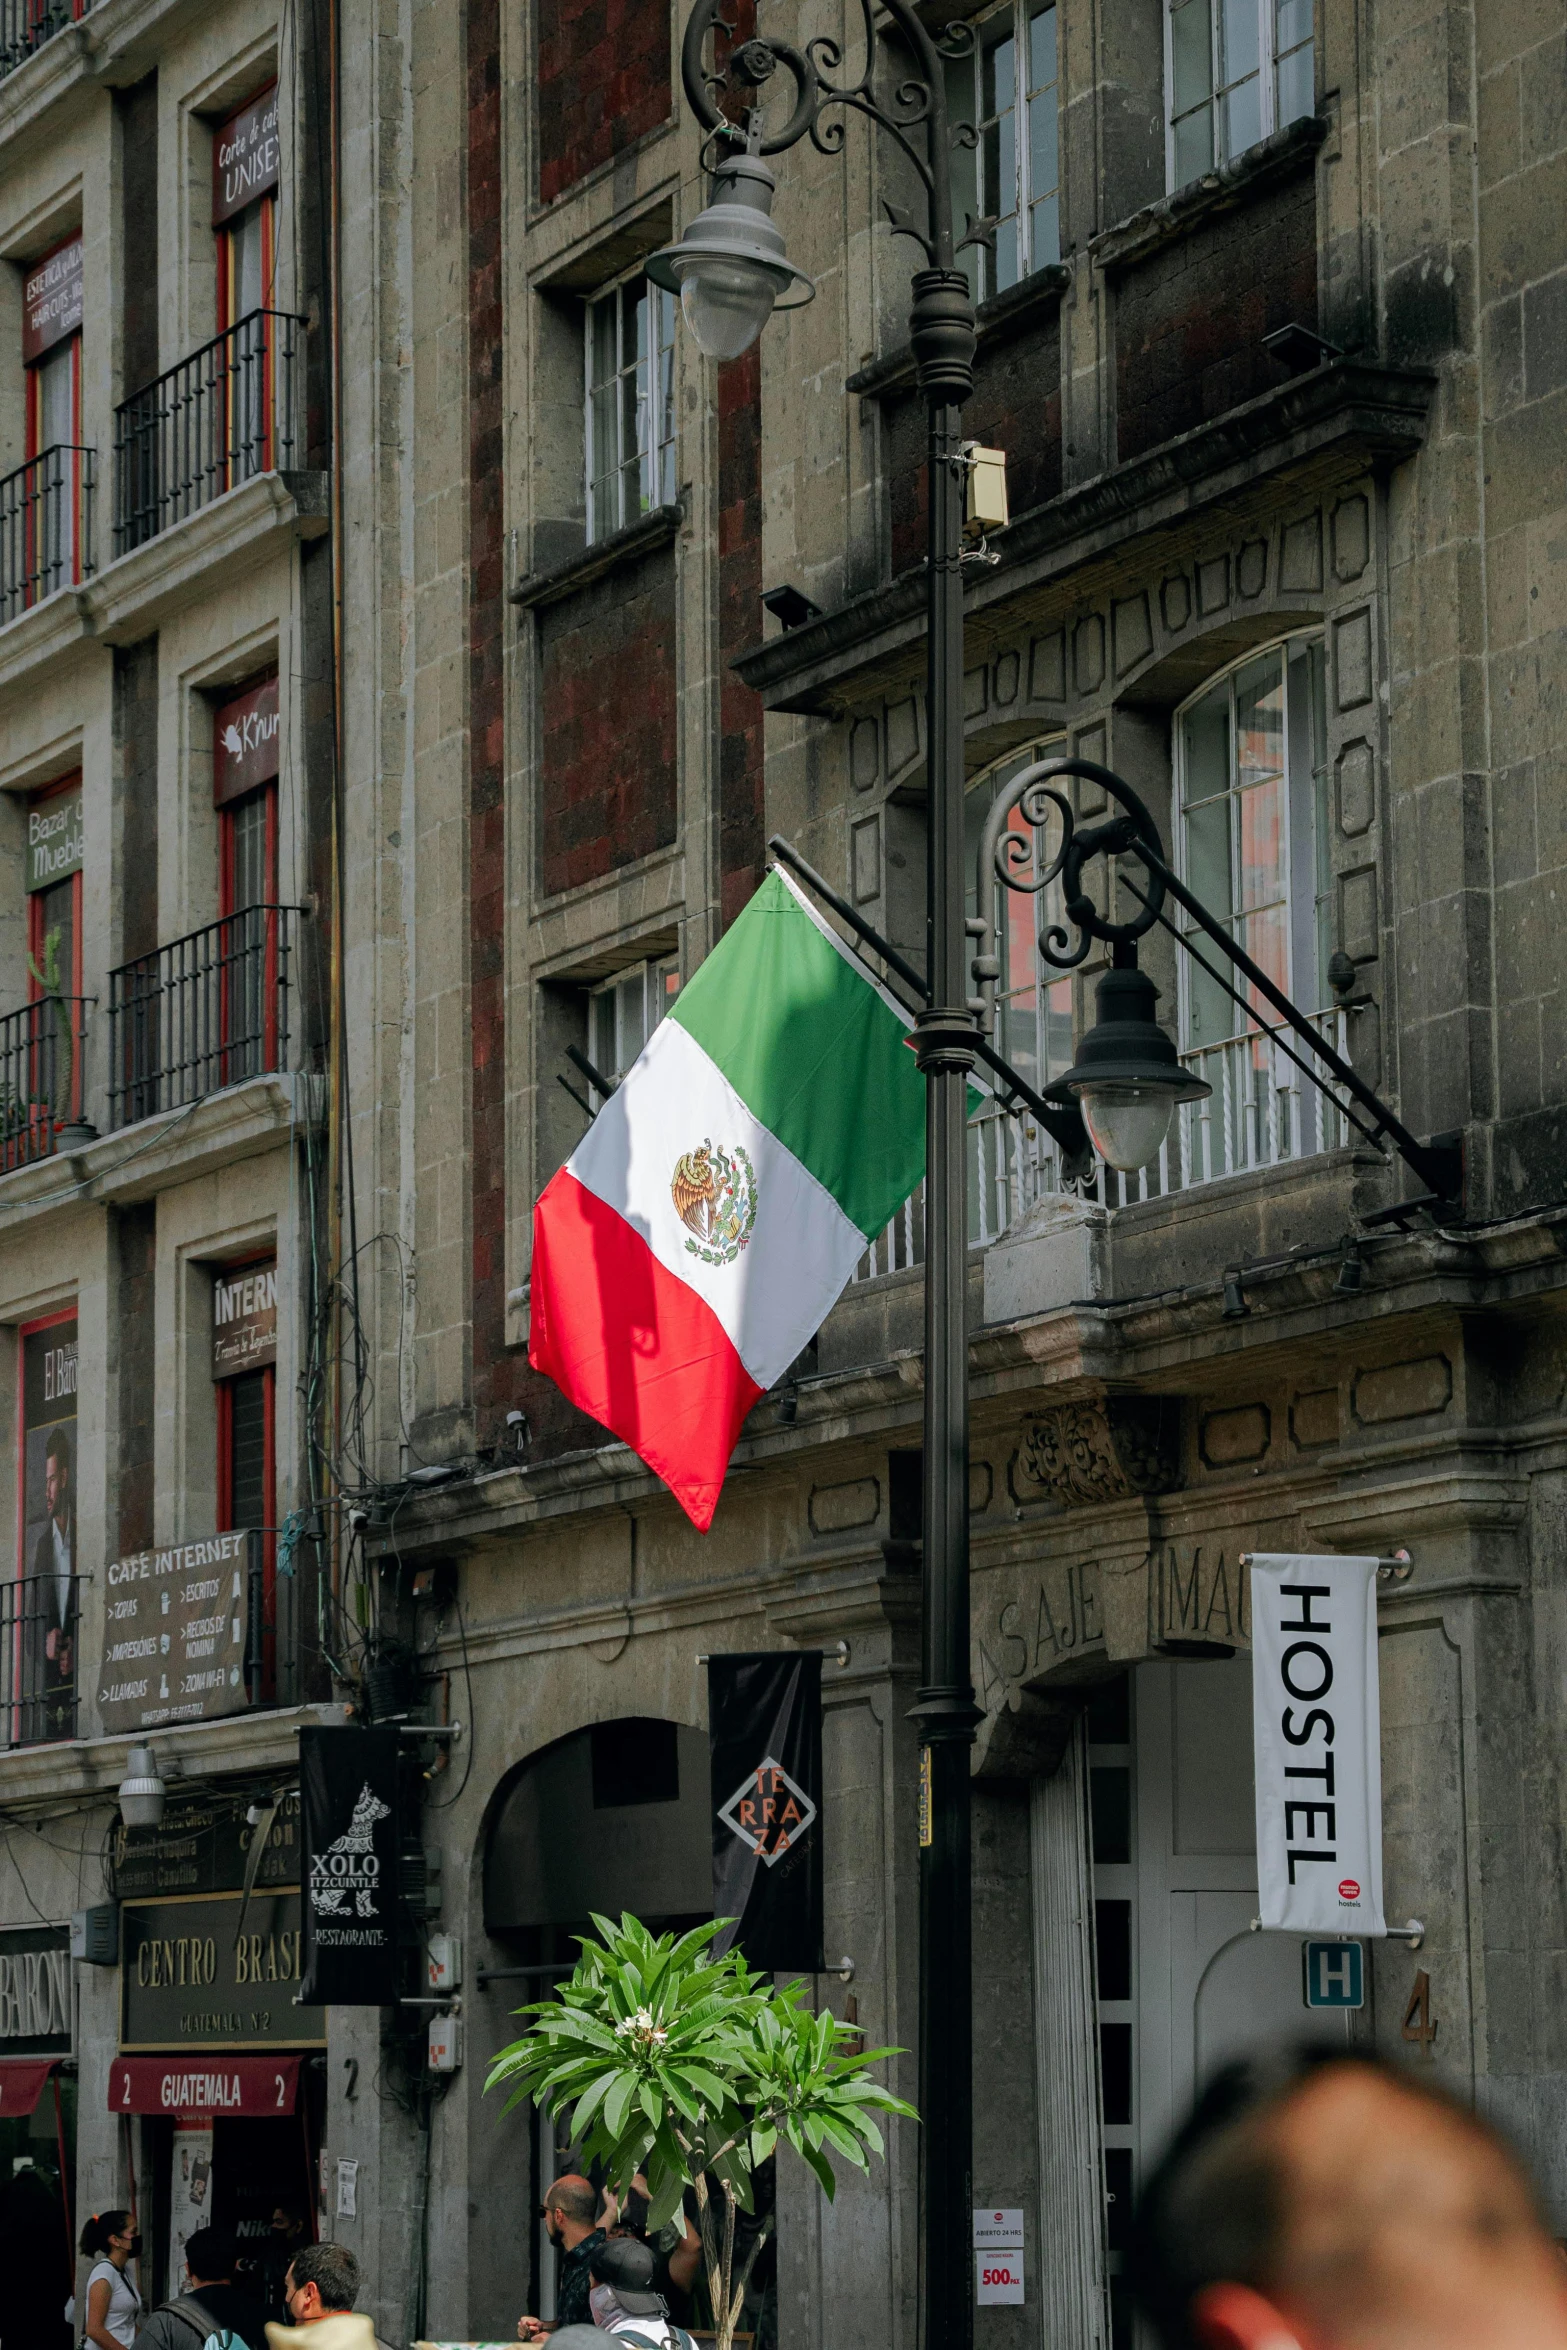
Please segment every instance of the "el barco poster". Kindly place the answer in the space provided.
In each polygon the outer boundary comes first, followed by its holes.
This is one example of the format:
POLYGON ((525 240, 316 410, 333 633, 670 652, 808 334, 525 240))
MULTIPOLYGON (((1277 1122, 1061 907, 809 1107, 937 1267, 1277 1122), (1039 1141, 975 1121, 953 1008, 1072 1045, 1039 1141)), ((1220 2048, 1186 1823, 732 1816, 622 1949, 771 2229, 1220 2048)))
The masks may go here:
POLYGON ((1261 1927, 1306 1934, 1383 1936, 1382 1826, 1375 1558, 1255 1553, 1250 1560, 1250 1589, 1259 1912, 1261 1927))
POLYGON ((396 1726, 367 1728, 302 1727, 300 1741, 304 1964, 300 1997, 303 2004, 380 2006, 398 2000, 396 1922, 399 1844, 400 1739, 396 1726))
POLYGON ((708 1661, 714 1916, 732 1921, 713 1945, 720 1953, 737 1942, 748 1965, 762 1972, 810 1972, 823 1964, 821 1653, 714 1654, 708 1661))

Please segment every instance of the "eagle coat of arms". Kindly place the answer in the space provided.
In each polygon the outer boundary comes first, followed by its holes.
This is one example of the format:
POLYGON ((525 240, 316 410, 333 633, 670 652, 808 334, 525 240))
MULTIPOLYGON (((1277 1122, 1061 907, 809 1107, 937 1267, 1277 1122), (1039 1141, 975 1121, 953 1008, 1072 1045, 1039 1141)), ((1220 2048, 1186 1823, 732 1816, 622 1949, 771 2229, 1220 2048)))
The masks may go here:
POLYGON ((746 1151, 737 1144, 731 1151, 705 1140, 700 1148, 680 1154, 671 1176, 671 1196, 677 1213, 688 1232, 685 1249, 709 1265, 734 1262, 750 1241, 757 1211, 757 1185, 753 1165, 746 1151))

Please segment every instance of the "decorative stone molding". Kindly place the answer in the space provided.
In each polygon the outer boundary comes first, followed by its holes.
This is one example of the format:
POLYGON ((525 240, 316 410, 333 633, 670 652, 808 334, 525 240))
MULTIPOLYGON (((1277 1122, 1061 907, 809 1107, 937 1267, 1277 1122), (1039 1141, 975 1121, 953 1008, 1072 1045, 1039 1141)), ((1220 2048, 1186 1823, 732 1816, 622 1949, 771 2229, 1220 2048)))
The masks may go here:
POLYGON ((1026 1428, 1013 1465, 1013 1493, 1019 1502, 1049 1499, 1068 1509, 1171 1491, 1181 1482, 1179 1452, 1179 1402, 1170 1399, 1110 1395, 1055 1405, 1040 1413, 1026 1428))

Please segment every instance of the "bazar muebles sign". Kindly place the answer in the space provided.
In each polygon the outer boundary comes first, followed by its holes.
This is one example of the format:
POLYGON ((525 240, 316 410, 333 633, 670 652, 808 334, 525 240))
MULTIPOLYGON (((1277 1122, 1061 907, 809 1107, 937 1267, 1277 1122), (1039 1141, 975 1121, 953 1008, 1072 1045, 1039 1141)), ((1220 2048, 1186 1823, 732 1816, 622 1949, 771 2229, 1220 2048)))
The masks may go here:
POLYGON ((215 1717, 245 1710, 247 1702, 244 1674, 249 1535, 237 1530, 117 1560, 107 1568, 104 1647, 98 1694, 101 1731, 108 1736, 175 1722, 215 1717))
POLYGON ((123 1904, 121 1915, 121 2051, 325 2045, 325 2011, 293 2004, 301 1977, 302 1941, 299 1893, 294 1890, 220 1895, 123 1904))
POLYGON ((79 783, 72 789, 55 793, 29 806, 26 857, 26 888, 29 893, 49 888, 82 868, 84 859, 83 788, 79 783))

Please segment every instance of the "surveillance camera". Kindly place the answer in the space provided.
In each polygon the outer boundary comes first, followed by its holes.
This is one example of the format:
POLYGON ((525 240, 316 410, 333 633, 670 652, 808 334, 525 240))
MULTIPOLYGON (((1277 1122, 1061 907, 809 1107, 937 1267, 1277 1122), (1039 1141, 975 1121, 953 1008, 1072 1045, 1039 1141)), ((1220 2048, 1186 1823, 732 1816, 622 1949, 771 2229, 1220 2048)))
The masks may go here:
POLYGON ((369 1512, 361 1507, 353 1507, 348 1514, 350 1528, 355 1531, 361 1531, 369 1525, 370 1521, 369 1512))

